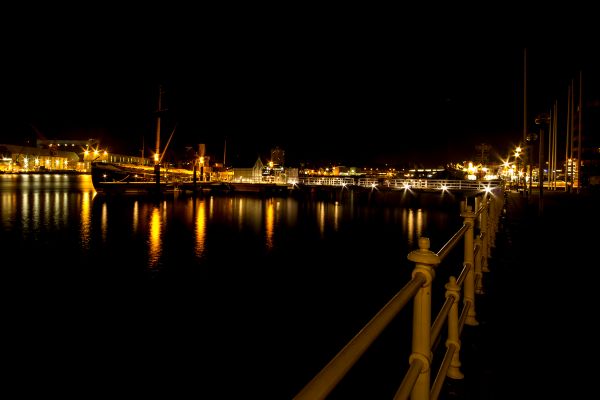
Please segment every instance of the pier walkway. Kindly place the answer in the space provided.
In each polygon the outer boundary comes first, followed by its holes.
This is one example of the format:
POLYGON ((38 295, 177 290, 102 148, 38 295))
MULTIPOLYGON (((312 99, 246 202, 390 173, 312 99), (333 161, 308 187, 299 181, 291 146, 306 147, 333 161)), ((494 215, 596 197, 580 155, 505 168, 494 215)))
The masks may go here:
POLYGON ((595 397, 599 349, 597 341, 600 330, 597 323, 599 285, 596 271, 600 266, 599 256, 600 242, 600 193, 569 194, 562 192, 544 192, 543 215, 538 215, 538 195, 536 191, 528 197, 516 192, 507 192, 505 208, 489 267, 491 271, 484 275, 486 295, 478 295, 478 327, 465 327, 462 340, 462 362, 465 379, 461 381, 447 380, 444 398, 457 399, 578 398, 595 397))

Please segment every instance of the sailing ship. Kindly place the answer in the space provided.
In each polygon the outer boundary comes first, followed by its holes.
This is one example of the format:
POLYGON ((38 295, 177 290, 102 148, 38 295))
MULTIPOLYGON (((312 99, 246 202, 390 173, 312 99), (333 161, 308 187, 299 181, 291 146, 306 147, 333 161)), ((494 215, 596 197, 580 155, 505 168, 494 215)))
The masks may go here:
POLYGON ((99 193, 118 193, 159 194, 175 191, 180 184, 191 181, 195 172, 185 169, 169 169, 162 166, 163 157, 174 133, 172 132, 162 152, 160 151, 161 115, 164 111, 162 104, 163 87, 159 91, 156 130, 156 145, 153 163, 143 157, 131 157, 135 162, 111 162, 107 160, 93 161, 91 165, 91 173, 93 188, 99 193))

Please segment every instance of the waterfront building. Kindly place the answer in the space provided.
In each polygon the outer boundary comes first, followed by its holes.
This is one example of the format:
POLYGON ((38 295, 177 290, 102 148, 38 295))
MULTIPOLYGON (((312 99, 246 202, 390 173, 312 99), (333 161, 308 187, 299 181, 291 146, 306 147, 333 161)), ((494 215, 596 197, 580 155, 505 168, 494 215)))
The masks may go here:
POLYGON ((70 171, 85 172, 85 163, 81 161, 79 155, 73 146, 56 146, 52 146, 45 148, 18 145, 4 144, 0 144, 0 171, 12 173, 29 172, 70 171))

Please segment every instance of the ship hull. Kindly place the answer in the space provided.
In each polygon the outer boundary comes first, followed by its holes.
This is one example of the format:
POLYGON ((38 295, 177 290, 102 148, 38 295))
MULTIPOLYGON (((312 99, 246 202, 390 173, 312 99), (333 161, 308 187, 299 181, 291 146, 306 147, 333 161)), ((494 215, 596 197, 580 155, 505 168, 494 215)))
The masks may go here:
POLYGON ((192 172, 169 172, 161 171, 159 181, 157 182, 153 167, 124 164, 99 162, 92 163, 91 170, 92 183, 96 192, 103 194, 157 194, 171 192, 175 191, 180 183, 188 180, 192 178, 192 172))

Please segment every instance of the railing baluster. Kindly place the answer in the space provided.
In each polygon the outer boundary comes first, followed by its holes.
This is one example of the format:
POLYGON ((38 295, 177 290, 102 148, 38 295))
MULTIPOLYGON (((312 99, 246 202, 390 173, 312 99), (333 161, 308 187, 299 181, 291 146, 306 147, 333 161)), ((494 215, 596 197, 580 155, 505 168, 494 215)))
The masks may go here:
POLYGON ((471 305, 466 323, 473 326, 478 325, 478 321, 476 320, 475 303, 475 290, 473 264, 474 259, 473 254, 474 249, 473 245, 474 231, 474 226, 475 214, 469 205, 467 208, 461 215, 464 219, 464 224, 468 226, 467 230, 464 237, 464 263, 470 267, 464 284, 464 303, 469 302, 471 305))
POLYGON ((413 388, 411 399, 418 400, 424 400, 429 398, 430 389, 431 361, 431 284, 435 275, 434 268, 439 264, 440 260, 436 254, 429 250, 430 242, 428 238, 422 237, 418 240, 419 249, 411 252, 408 256, 409 260, 415 262, 415 268, 412 275, 419 274, 423 275, 428 278, 414 298, 413 323, 412 350, 409 360, 411 363, 416 359, 421 360, 424 364, 413 388))
MULTIPOLYGON (((399 399, 428 400, 437 398, 440 393, 445 377, 461 380, 464 376, 460 369, 460 338, 464 325, 477 325, 475 306, 475 294, 483 294, 483 267, 487 265, 487 261, 494 237, 492 232, 496 229, 495 219, 499 217, 496 204, 490 206, 495 199, 486 195, 482 201, 476 198, 476 213, 466 201, 461 207, 461 215, 464 219, 464 224, 441 249, 437 254, 429 250, 430 244, 428 237, 420 237, 418 243, 419 249, 409 253, 407 258, 415 263, 411 281, 384 306, 361 330, 302 390, 294 399, 324 399, 344 376, 393 318, 412 297, 413 300, 412 349, 409 358, 409 367, 394 398, 399 399), (463 269, 457 279, 452 276, 446 286, 446 302, 438 313, 433 326, 431 324, 432 283, 435 276, 435 270, 442 260, 459 242, 464 236, 464 256, 463 269), (432 344, 440 333, 446 319, 448 330, 446 344, 447 349, 433 385, 431 385, 432 351, 432 344), (480 234, 474 239, 475 220, 478 216, 480 220, 480 234), (462 311, 459 316, 460 291, 462 287, 463 293, 462 311)), ((428 181, 416 180, 392 181, 392 186, 408 183, 414 188, 427 188, 428 181)), ((376 181, 360 178, 357 184, 369 187, 376 181)))

